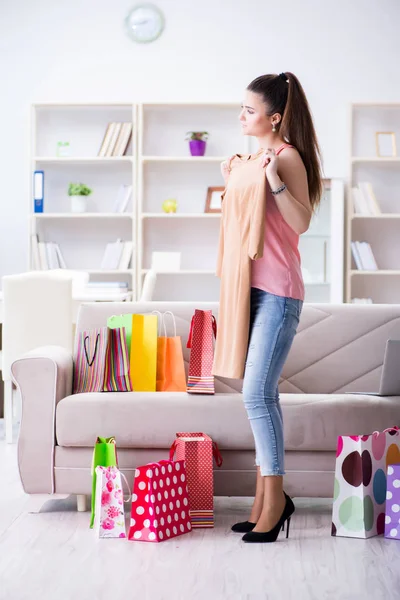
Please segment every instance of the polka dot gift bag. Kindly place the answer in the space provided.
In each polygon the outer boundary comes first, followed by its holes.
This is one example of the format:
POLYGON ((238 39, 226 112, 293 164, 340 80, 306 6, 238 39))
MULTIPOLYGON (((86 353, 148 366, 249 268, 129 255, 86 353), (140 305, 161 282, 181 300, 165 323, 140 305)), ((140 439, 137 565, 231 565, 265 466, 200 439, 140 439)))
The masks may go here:
POLYGON ((334 489, 332 535, 360 538, 367 538, 384 533, 385 525, 385 506, 387 487, 386 475, 388 466, 400 461, 400 431, 398 427, 394 427, 373 434, 354 436, 338 436, 334 489))
POLYGON ((400 454, 397 458, 398 464, 389 464, 387 472, 387 485, 385 527, 385 537, 387 538, 400 540, 400 454))
POLYGON ((136 469, 132 499, 131 519, 128 539, 135 541, 160 542, 190 532, 192 528, 190 518, 187 480, 184 461, 163 461, 156 463, 150 463, 136 469))

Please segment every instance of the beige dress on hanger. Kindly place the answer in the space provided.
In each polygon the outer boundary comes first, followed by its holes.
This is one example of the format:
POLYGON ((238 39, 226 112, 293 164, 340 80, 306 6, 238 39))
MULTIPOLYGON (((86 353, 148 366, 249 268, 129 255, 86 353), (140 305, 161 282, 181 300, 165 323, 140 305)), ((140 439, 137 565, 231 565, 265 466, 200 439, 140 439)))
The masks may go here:
POLYGON ((213 366, 213 374, 222 377, 238 379, 243 378, 248 347, 250 316, 251 261, 261 257, 263 253, 265 224, 266 197, 268 184, 265 171, 261 166, 263 149, 260 149, 256 154, 236 155, 231 162, 231 170, 227 185, 222 195, 222 211, 216 275, 221 278, 221 285, 218 327, 213 366))

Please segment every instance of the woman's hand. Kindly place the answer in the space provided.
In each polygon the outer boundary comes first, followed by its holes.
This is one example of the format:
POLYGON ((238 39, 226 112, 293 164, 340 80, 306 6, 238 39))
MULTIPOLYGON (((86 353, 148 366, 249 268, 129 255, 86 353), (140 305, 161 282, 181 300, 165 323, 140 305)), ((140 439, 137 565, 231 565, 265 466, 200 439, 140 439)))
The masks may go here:
POLYGON ((265 170, 266 177, 272 176, 276 176, 278 171, 278 161, 279 157, 276 154, 274 149, 268 148, 262 156, 262 168, 266 167, 265 170))
POLYGON ((229 176, 231 169, 230 164, 235 155, 233 155, 226 160, 221 163, 221 172, 224 179, 225 185, 227 184, 229 177, 229 176))

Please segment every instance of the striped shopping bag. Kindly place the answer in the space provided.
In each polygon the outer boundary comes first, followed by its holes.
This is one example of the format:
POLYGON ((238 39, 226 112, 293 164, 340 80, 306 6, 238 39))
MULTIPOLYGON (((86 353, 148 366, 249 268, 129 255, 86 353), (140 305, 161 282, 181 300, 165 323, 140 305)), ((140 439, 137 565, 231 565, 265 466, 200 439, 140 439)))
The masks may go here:
POLYGON ((187 388, 187 393, 210 394, 215 394, 214 383, 214 377, 212 374, 212 369, 214 352, 213 343, 213 333, 216 338, 217 331, 217 327, 215 318, 210 310, 205 311, 196 309, 192 318, 189 336, 187 344, 187 348, 191 348, 187 388))
POLYGON ((109 329, 106 327, 78 332, 75 340, 74 363, 74 375, 73 394, 85 392, 103 392, 106 357, 109 339, 109 329))
POLYGON ((109 342, 107 350, 105 362, 104 381, 103 391, 111 391, 128 392, 133 390, 130 375, 130 363, 125 328, 115 328, 109 330, 109 342))

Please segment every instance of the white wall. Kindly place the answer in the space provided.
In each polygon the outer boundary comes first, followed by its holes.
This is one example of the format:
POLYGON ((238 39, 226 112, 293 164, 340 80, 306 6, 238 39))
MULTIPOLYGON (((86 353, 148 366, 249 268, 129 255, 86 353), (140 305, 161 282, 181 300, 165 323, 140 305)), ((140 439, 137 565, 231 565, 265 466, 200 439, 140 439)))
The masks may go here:
POLYGON ((42 101, 236 101, 240 104, 245 86, 257 75, 289 70, 297 74, 308 96, 324 156, 326 176, 347 177, 348 140, 348 104, 352 101, 400 101, 398 30, 400 19, 399 0, 301 0, 281 0, 277 2, 256 0, 154 0, 165 13, 167 29, 159 40, 149 45, 135 45, 125 34, 122 21, 136 0, 0 0, 0 66, 1 82, 0 105, 0 159, 2 183, 0 201, 0 276, 26 269, 30 168, 28 160, 30 103, 42 101))

